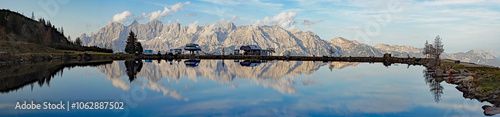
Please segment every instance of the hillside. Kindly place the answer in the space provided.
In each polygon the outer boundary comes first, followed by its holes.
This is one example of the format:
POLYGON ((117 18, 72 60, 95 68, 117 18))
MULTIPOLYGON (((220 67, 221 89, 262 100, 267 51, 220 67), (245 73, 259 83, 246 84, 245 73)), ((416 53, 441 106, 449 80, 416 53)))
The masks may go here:
POLYGON ((41 19, 39 20, 44 22, 36 21, 25 16, 21 14, 7 10, 0 10, 0 40, 9 41, 17 41, 33 43, 40 44, 57 44, 55 43, 64 44, 71 44, 64 35, 55 28, 55 26, 51 26, 50 21, 47 21, 47 23, 41 19))
POLYGON ((7 10, 1 9, 0 12, 0 44, 4 45, 0 47, 0 52, 6 52, 17 55, 20 54, 28 55, 31 53, 53 53, 62 52, 60 50, 88 51, 101 52, 112 53, 112 50, 93 46, 78 46, 69 41, 64 35, 63 27, 57 28, 48 21, 42 18, 38 19, 38 21, 31 18, 29 18, 21 14, 7 10))
POLYGON ((10 49, 6 50, 2 50, 13 54, 30 53, 50 53, 59 52, 56 49, 44 46, 37 44, 29 43, 25 42, 7 41, 1 41, 0 39, 0 47, 5 47, 10 49))

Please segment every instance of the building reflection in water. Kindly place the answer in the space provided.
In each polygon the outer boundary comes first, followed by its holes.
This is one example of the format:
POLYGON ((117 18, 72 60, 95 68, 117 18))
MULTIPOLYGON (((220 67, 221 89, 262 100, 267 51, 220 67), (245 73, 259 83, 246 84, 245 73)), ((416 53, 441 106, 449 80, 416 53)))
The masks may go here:
POLYGON ((187 67, 197 67, 199 64, 201 60, 191 59, 187 60, 185 60, 184 63, 187 67))
POLYGON ((243 66, 252 67, 260 65, 262 63, 267 62, 264 60, 245 60, 239 63, 241 64, 239 65, 243 66))

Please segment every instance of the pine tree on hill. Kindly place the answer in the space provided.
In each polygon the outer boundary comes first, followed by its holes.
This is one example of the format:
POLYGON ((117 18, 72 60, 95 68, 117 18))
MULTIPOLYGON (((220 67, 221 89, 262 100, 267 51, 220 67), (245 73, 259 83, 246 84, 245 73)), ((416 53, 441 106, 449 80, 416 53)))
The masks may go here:
POLYGON ((143 48, 141 43, 139 42, 138 41, 137 36, 131 31, 129 34, 128 38, 127 39, 125 48, 125 52, 131 54, 142 54, 143 52, 143 48))
POLYGON ((143 48, 141 43, 140 42, 136 42, 135 45, 135 47, 136 53, 141 54, 143 54, 143 48))
POLYGON ((82 44, 81 40, 78 36, 75 41, 75 45, 78 46, 83 46, 80 44, 82 44))
POLYGON ((125 52, 131 54, 135 53, 135 43, 137 39, 136 38, 136 34, 135 36, 134 32, 131 31, 129 34, 129 35, 126 41, 125 52))

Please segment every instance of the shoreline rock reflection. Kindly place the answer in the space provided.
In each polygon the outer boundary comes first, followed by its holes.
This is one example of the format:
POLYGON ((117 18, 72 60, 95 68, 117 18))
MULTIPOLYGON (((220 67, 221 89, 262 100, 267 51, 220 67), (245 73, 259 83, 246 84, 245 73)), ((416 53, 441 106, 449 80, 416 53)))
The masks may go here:
POLYGON ((14 64, 6 66, 2 66, 0 69, 0 73, 3 73, 0 76, 0 83, 2 83, 0 86, 0 93, 8 93, 22 88, 30 84, 32 90, 33 88, 33 84, 37 83, 40 87, 46 84, 50 87, 50 82, 52 78, 56 75, 62 75, 65 68, 70 69, 79 66, 79 67, 86 66, 91 66, 95 67, 113 63, 110 61, 90 61, 86 62, 78 61, 42 61, 44 62, 28 63, 14 64))
MULTIPOLYGON (((447 83, 457 85, 455 88, 459 91, 463 93, 463 98, 467 99, 476 100, 479 102, 487 102, 493 105, 484 105, 481 107, 484 111, 483 114, 487 116, 492 116, 500 113, 500 90, 486 92, 480 87, 476 85, 473 81, 474 77, 464 72, 465 75, 454 76, 450 74, 451 75, 442 75, 445 71, 439 69, 435 70, 429 69, 425 69, 423 72, 426 84, 429 84, 430 91, 433 95, 436 102, 439 103, 441 99, 441 95, 443 94, 443 86, 439 83, 446 81, 447 83)), ((447 70, 446 72, 455 72, 460 73, 460 71, 447 70)))

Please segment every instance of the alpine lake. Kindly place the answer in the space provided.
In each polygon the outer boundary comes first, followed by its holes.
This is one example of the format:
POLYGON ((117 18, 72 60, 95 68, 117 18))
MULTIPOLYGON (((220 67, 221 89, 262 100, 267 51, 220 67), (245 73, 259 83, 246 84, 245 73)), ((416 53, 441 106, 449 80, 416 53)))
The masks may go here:
POLYGON ((331 62, 315 61, 301 61, 221 60, 158 60, 118 61, 114 60, 89 63, 71 63, 55 61, 16 64, 0 67, 0 116, 420 116, 484 116, 482 106, 494 104, 486 101, 482 102, 475 99, 464 98, 464 93, 458 90, 455 85, 425 75, 426 68, 422 66, 411 66, 404 64, 393 64, 388 66, 380 63, 331 62), (65 105, 61 108, 43 109, 47 103, 65 105), (30 106, 40 104, 42 109, 26 109, 26 105, 30 106), (110 109, 111 105, 116 108, 110 109))

